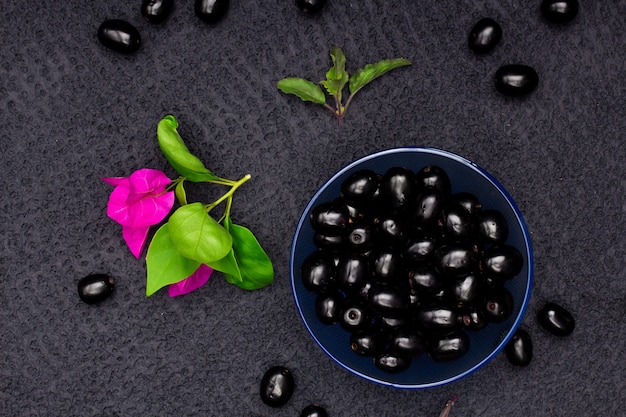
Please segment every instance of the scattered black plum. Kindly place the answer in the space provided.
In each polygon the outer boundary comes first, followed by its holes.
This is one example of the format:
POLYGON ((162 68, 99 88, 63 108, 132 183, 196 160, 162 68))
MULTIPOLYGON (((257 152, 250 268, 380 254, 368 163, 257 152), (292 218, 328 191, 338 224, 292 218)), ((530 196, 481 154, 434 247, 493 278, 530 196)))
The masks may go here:
POLYGON ((540 9, 543 16, 546 20, 556 23, 567 23, 573 20, 577 16, 579 8, 578 0, 543 0, 540 9))
POLYGON ((547 302, 538 312, 538 321, 542 327, 551 333, 557 336, 567 336, 572 333, 575 327, 575 321, 571 313, 563 307, 553 302, 547 302))
POLYGON ((219 21, 226 13, 229 7, 229 0, 195 0, 194 6, 194 10, 197 17, 201 20, 207 23, 215 23, 219 21))
POLYGON ((99 27, 97 34, 99 41, 106 47, 119 53, 128 54, 136 52, 140 48, 142 41, 140 33, 133 25, 126 21, 118 19, 105 20, 99 27))
POLYGON ((295 0, 296 6, 301 10, 307 13, 317 13, 322 9, 326 2, 326 0, 295 0))
POLYGON ((502 28, 496 21, 491 18, 486 17, 481 19, 474 25, 469 34, 468 43, 470 49, 477 54, 482 54, 490 52, 500 41, 502 37, 502 28))
POLYGON ((260 386, 260 395, 263 402, 272 407, 280 407, 287 403, 291 397, 295 388, 295 381, 293 375, 289 369, 283 366, 273 366, 265 372, 262 378, 260 386))
POLYGON ((522 329, 517 329, 510 340, 505 347, 505 354, 510 363, 516 366, 524 367, 530 364, 533 356, 533 351, 532 340, 528 332, 522 329))
POLYGON ((141 13, 144 18, 149 22, 154 24, 158 24, 163 22, 170 14, 173 8, 174 0, 143 0, 141 7, 141 13))
POLYGON ((516 97, 526 95, 535 90, 539 82, 539 77, 535 69, 529 66, 522 64, 508 64, 500 67, 495 74, 495 85, 497 90, 504 95, 516 97))
POLYGON ((308 404, 302 411, 300 415, 300 417, 327 417, 329 416, 325 408, 319 405, 315 404, 308 404))
POLYGON ((102 302, 111 296, 115 287, 115 282, 114 278, 106 274, 92 274, 80 279, 78 283, 78 293, 81 300, 88 304, 94 304, 102 302))

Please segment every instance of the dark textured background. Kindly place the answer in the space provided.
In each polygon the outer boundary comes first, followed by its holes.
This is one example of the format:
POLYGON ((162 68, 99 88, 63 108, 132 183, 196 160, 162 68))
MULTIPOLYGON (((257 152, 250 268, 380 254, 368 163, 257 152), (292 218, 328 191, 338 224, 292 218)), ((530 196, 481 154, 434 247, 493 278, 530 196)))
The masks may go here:
POLYGON ((539 0, 394 0, 330 0, 322 13, 313 17, 300 13, 291 0, 233 0, 226 18, 212 27, 195 18, 191 1, 178 1, 169 21, 153 27, 138 14, 141 1, 65 1, 3 0, 0 9, 0 144, 2 247, 0 258, 0 416, 296 416, 309 401, 324 404, 333 416, 436 416, 449 396, 459 395, 453 416, 623 416, 626 370, 625 343, 626 303, 624 213, 626 102, 626 0, 583 1, 576 21, 564 27, 546 23, 539 14, 539 0), (449 386, 421 391, 398 390, 372 384, 340 369, 313 343, 297 315, 289 284, 288 258, 292 235, 302 210, 315 190, 338 169, 357 158, 382 148, 424 144, 460 153, 493 173, 510 191, 524 215, 533 238, 536 275, 532 301, 522 326, 533 336, 535 356, 529 368, 515 369, 502 354, 478 372, 449 386), (216 275, 202 290, 171 300, 165 290, 145 298, 145 263, 133 258, 121 238, 120 227, 105 216, 110 187, 98 180, 105 176, 125 176, 144 166, 174 173, 158 150, 155 133, 157 121, 170 112, 180 120, 180 134, 216 174, 235 179, 249 172, 254 178, 236 193, 233 218, 254 231, 274 262, 277 278, 272 286, 252 293, 239 290, 216 275), (350 71, 379 59, 404 56, 415 64, 388 74, 358 93, 341 128, 325 109, 277 92, 275 82, 286 75, 320 79, 330 64, 328 52, 333 43, 343 47, 350 71), (528 63, 540 73, 540 87, 528 97, 513 100, 495 92, 492 80, 496 68, 506 63, 528 63), (265 407, 257 394, 261 374, 274 363, 289 366, 297 378, 297 391, 284 409, 265 407), (145 41, 139 53, 125 57, 104 48, 95 37, 100 22, 119 17, 136 25, 145 41), (566 306, 578 320, 575 333, 559 340, 538 327, 534 314, 546 299, 566 306), (503 40, 489 56, 477 57, 465 45, 470 27, 483 16, 493 16, 504 28, 503 40), (116 294, 100 306, 83 305, 76 293, 76 282, 86 274, 105 271, 117 278, 116 294))

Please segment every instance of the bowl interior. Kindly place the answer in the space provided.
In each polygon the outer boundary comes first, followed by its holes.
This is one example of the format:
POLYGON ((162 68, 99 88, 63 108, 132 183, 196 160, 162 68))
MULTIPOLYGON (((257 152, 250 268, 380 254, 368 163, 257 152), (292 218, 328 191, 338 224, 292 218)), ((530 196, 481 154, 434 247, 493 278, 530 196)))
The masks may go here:
POLYGON ((306 207, 299 221, 292 244, 290 258, 290 269, 292 290, 298 310, 307 329, 315 341, 334 361, 350 372, 377 383, 400 388, 417 389, 442 385, 464 377, 482 366, 500 352, 523 318, 531 293, 533 260, 530 238, 523 219, 513 200, 501 185, 487 172, 468 160, 449 152, 431 148, 413 147, 390 149, 366 156, 350 164, 338 172, 319 189, 306 207), (507 243, 516 247, 520 250, 526 261, 520 274, 506 283, 506 288, 512 293, 515 303, 515 310, 508 320, 502 323, 490 323, 483 331, 467 332, 470 337, 470 351, 459 359, 443 363, 435 362, 425 354, 415 359, 409 369, 397 374, 389 374, 376 368, 372 359, 355 354, 349 347, 349 333, 337 325, 323 325, 317 318, 315 312, 315 295, 308 292, 303 286, 300 272, 303 261, 315 248, 313 241, 314 232, 309 221, 309 214, 313 207, 323 202, 332 200, 339 195, 341 183, 352 173, 361 169, 370 169, 381 174, 393 166, 401 166, 416 171, 427 165, 438 165, 447 172, 452 182, 452 192, 465 191, 473 193, 480 199, 482 207, 502 211, 510 228, 507 243))

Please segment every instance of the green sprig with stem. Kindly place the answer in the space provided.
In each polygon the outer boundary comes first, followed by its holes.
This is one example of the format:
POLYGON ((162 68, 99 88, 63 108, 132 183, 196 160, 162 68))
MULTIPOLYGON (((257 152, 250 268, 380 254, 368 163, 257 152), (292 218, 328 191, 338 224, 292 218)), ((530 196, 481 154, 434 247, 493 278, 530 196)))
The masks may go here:
POLYGON ((332 46, 330 54, 333 65, 326 73, 326 78, 318 83, 297 77, 289 77, 281 79, 277 84, 277 88, 284 93, 295 95, 302 100, 322 105, 333 113, 340 125, 357 92, 377 78, 394 69, 413 64, 408 59, 400 58, 382 60, 365 66, 357 70, 350 76, 346 70, 346 58, 340 47, 332 46), (325 91, 334 99, 334 106, 327 103, 326 95, 320 86, 324 87, 325 91), (343 90, 348 84, 349 92, 347 100, 343 103, 343 90))

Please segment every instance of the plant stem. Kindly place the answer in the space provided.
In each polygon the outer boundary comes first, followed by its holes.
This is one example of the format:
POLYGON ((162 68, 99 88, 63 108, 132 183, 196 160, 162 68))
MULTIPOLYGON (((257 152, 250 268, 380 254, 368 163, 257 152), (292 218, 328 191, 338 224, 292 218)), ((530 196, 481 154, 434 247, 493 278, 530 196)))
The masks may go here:
POLYGON ((251 174, 246 174, 244 177, 237 181, 233 182, 231 189, 211 204, 206 205, 206 211, 207 213, 222 202, 232 196, 237 189, 251 178, 251 174))

